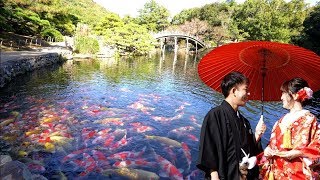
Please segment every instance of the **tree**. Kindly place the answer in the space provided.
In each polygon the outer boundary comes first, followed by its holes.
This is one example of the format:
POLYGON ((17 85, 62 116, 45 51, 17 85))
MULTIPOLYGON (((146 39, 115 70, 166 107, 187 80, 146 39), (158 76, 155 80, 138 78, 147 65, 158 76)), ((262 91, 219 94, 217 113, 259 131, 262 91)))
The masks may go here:
POLYGON ((139 24, 142 25, 143 25, 150 31, 157 32, 161 31, 166 28, 169 24, 168 17, 169 19, 169 11, 163 6, 159 5, 154 1, 156 0, 151 0, 145 4, 143 9, 140 9, 139 11, 139 15, 137 19, 139 24))
POLYGON ((105 43, 110 46, 113 46, 118 49, 120 53, 132 52, 136 54, 145 54, 149 50, 154 47, 153 44, 153 39, 148 32, 148 30, 143 26, 136 24, 134 18, 126 17, 122 20, 118 15, 113 13, 109 13, 95 26, 95 30, 98 35, 102 35, 105 39, 105 43))
POLYGON ((315 52, 319 55, 320 55, 320 10, 320 3, 318 3, 310 14, 305 20, 303 23, 304 28, 302 34, 302 35, 298 40, 297 38, 296 44, 297 44, 304 47, 309 49, 315 52))
POLYGON ((202 21, 196 18, 195 18, 190 21, 187 21, 183 24, 179 26, 178 27, 179 31, 181 31, 187 34, 189 34, 193 36, 199 37, 199 38, 203 39, 203 38, 205 34, 208 30, 209 26, 207 22, 206 21, 202 21))
POLYGON ((284 42, 287 43, 291 41, 292 37, 296 36, 300 32, 302 24, 302 19, 304 19, 306 12, 306 4, 301 0, 295 0, 287 3, 283 0, 247 0, 241 6, 235 13, 233 17, 239 29, 249 34, 248 40, 263 40, 284 42))
POLYGON ((171 24, 175 25, 179 25, 183 24, 187 21, 191 21, 192 19, 196 18, 200 19, 200 8, 190 8, 192 9, 187 9, 182 11, 178 14, 174 16, 171 22, 171 24))

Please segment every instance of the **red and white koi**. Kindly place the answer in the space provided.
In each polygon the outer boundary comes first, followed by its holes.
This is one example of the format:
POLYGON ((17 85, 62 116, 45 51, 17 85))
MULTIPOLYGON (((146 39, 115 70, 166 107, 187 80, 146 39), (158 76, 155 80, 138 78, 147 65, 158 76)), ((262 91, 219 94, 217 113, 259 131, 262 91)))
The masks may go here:
POLYGON ((125 134, 122 139, 121 139, 115 143, 110 147, 110 150, 114 150, 124 146, 128 144, 127 137, 126 139, 126 134, 125 134))
POLYGON ((95 137, 96 131, 94 130, 90 130, 86 128, 83 128, 82 131, 82 137, 84 141, 85 141, 92 138, 94 135, 95 137))
POLYGON ((154 162, 149 162, 143 159, 138 159, 134 160, 128 160, 118 161, 113 164, 114 167, 119 168, 127 168, 131 167, 129 168, 142 167, 152 167, 156 166, 156 163, 154 162))
POLYGON ((62 159, 62 163, 67 162, 65 161, 69 161, 73 159, 89 149, 85 148, 84 148, 79 150, 74 151, 68 155, 66 156, 62 159))
POLYGON ((148 107, 142 104, 142 103, 138 101, 139 102, 136 102, 128 106, 130 108, 134 109, 139 110, 146 114, 152 114, 148 111, 153 111, 156 109, 154 108, 148 107))
POLYGON ((85 160, 84 159, 85 165, 84 163, 85 172, 84 170, 81 174, 80 172, 80 176, 84 176, 91 172, 97 168, 97 166, 96 162, 93 157, 92 157, 88 154, 87 153, 83 153, 83 157, 85 160))
POLYGON ((133 159, 135 159, 141 157, 144 152, 145 152, 146 148, 146 146, 144 146, 142 150, 143 151, 137 152, 129 151, 125 151, 116 153, 109 156, 108 155, 108 159, 113 159, 124 160, 128 158, 133 159))
POLYGON ((187 160, 188 166, 188 171, 190 169, 191 161, 192 163, 192 158, 190 150, 187 144, 183 142, 181 143, 183 152, 187 160))
POLYGON ((153 130, 155 128, 153 128, 149 126, 145 126, 140 123, 141 122, 138 122, 134 123, 130 123, 132 124, 129 124, 133 126, 133 130, 139 133, 143 133, 144 132, 153 130))
POLYGON ((191 134, 186 134, 187 137, 193 141, 199 141, 199 140, 195 135, 191 134))
POLYGON ((99 166, 99 167, 106 168, 104 167, 109 167, 109 163, 108 160, 104 154, 100 151, 96 150, 92 150, 92 155, 95 160, 99 166))
POLYGON ((183 133, 193 131, 195 128, 191 126, 186 126, 182 127, 176 128, 170 131, 172 133, 183 133))
POLYGON ((179 170, 169 161, 161 156, 157 154, 155 154, 157 162, 158 162, 163 171, 164 172, 160 173, 160 176, 165 177, 169 177, 173 179, 180 180, 184 179, 183 178, 183 176, 179 170))
POLYGON ((172 147, 166 147, 164 148, 165 150, 169 155, 171 159, 171 161, 175 166, 176 160, 177 162, 177 157, 175 153, 173 152, 172 147))
POLYGON ((184 112, 181 112, 176 115, 172 117, 167 117, 155 116, 151 116, 152 119, 156 121, 162 122, 166 122, 179 119, 182 118, 183 114, 184 116, 184 112))
POLYGON ((193 124, 197 125, 195 126, 201 127, 201 125, 197 123, 197 120, 194 115, 191 115, 190 117, 190 121, 194 123, 193 124))

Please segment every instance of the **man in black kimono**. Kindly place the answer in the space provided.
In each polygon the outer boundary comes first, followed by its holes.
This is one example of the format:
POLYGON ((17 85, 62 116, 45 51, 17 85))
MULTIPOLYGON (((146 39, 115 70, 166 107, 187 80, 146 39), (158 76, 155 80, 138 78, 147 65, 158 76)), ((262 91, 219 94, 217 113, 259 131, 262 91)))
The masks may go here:
POLYGON ((198 168, 205 172, 207 179, 233 180, 246 179, 250 180, 253 179, 258 179, 259 174, 258 165, 248 171, 247 169, 239 171, 244 167, 239 165, 240 162, 244 156, 241 148, 248 154, 250 154, 250 157, 262 152, 261 143, 257 143, 250 125, 249 121, 240 114, 238 110, 238 106, 245 106, 249 96, 248 88, 249 80, 242 74, 238 72, 231 72, 222 79, 221 86, 222 92, 225 98, 221 105, 210 110, 205 117, 202 125, 200 139, 199 153, 197 165, 198 168))

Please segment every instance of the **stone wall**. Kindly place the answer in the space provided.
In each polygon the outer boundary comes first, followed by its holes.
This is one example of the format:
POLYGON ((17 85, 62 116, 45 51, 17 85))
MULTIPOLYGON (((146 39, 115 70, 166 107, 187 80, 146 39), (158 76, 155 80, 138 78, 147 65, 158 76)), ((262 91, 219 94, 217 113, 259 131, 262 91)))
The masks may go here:
POLYGON ((38 68, 55 64, 64 60, 60 54, 56 53, 48 53, 46 54, 23 58, 18 58, 20 59, 3 62, 0 65, 0 88, 5 86, 5 84, 9 82, 14 78, 19 75, 21 75, 29 71, 32 71, 38 68))

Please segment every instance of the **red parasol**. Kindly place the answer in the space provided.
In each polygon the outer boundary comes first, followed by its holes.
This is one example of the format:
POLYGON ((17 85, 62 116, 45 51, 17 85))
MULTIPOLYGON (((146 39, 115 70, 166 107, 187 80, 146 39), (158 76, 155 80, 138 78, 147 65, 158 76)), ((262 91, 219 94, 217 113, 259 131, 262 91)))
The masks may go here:
MULTIPOLYGON (((250 94, 249 98, 253 100, 270 101, 280 101, 281 93, 280 88, 283 82, 291 79, 295 77, 300 77, 306 80, 313 91, 320 90, 320 56, 309 50, 296 46, 288 44, 264 41, 247 41, 249 42, 232 43, 216 48, 204 56, 201 60, 198 66, 198 73, 203 82, 213 89, 221 92, 220 84, 223 77, 231 71, 238 71, 242 73, 250 79, 250 83, 249 88, 250 94)), ((263 112, 263 104, 262 106, 262 114, 263 112)))

